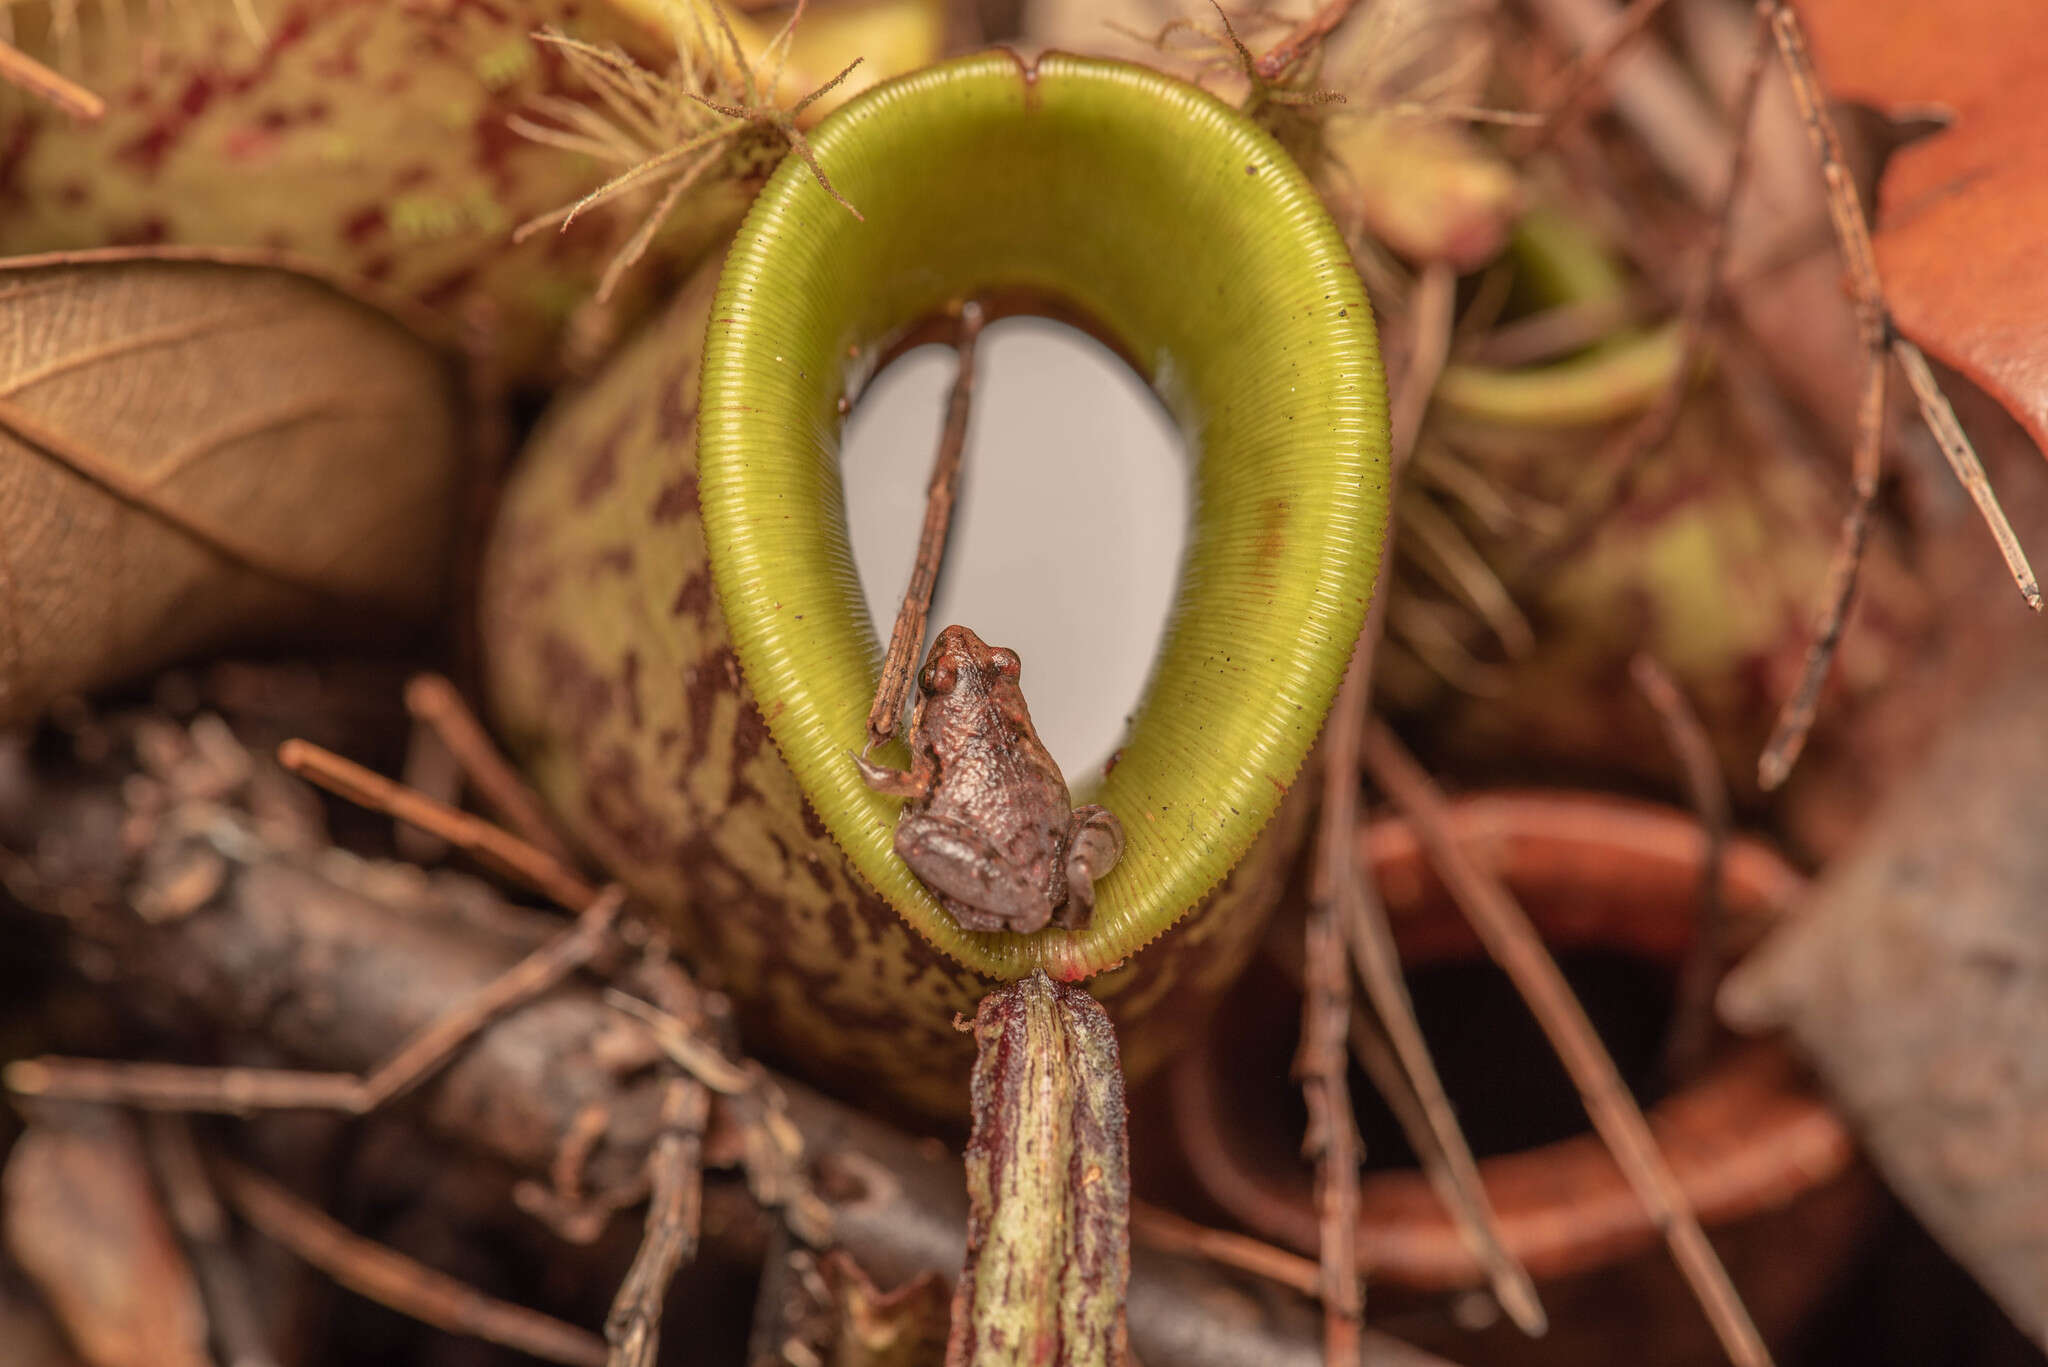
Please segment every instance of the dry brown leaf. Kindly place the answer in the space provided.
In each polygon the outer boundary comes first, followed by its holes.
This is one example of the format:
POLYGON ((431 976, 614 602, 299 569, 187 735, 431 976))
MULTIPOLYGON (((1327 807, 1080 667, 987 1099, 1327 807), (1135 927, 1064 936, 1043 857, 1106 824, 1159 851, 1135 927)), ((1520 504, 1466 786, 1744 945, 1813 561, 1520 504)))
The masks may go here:
POLYGON ((2048 210, 2048 104, 2040 96, 2048 77, 2048 21, 2038 0, 1798 0, 1821 76, 1834 98, 1860 102, 1897 116, 1942 112, 1953 118, 1949 128, 1901 149, 1889 160, 1880 187, 1874 248, 1887 298, 1901 331, 1993 394, 2027 429, 2037 445, 2048 451, 2048 237, 2040 226, 2048 210))
POLYGON ((272 630, 317 617, 325 627, 352 613, 382 626, 422 615, 439 597, 457 461, 455 411, 445 369, 431 350, 390 321, 322 284, 281 271, 119 255, 97 260, 0 262, 0 626, 0 722, 28 716, 57 695, 114 681, 227 636, 272 630))
MULTIPOLYGON (((194 1273, 163 1211, 133 1122, 123 1113, 98 1107, 69 1107, 39 1115, 12 1149, 0 1179, 0 1225, 8 1251, 37 1286, 82 1358, 94 1367, 208 1367, 206 1315, 194 1273)), ((0 1361, 16 1362, 11 1342, 0 1342, 0 1361)))

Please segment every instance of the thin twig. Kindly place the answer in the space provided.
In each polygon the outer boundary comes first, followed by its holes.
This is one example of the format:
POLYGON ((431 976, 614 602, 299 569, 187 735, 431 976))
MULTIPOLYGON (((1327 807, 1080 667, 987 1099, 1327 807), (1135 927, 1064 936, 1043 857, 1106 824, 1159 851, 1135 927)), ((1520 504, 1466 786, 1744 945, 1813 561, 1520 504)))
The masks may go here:
POLYGON ((962 308, 955 342, 958 366, 929 483, 925 515, 908 586, 895 621, 873 703, 866 723, 868 752, 896 734, 927 626, 931 604, 954 510, 971 409, 976 341, 985 322, 981 305, 969 300, 962 308))
POLYGON ((446 839, 454 847, 526 885, 568 909, 583 910, 597 897, 598 890, 548 852, 492 823, 425 796, 310 742, 295 738, 280 745, 277 756, 282 767, 354 803, 414 825, 446 839))
POLYGON ((1547 147, 1590 90, 1602 79, 1613 59, 1642 33, 1662 9, 1667 0, 1633 0, 1625 10, 1613 19, 1603 34, 1577 58, 1556 85, 1531 133, 1514 147, 1517 155, 1527 156, 1547 147))
POLYGON ((2040 589, 1963 433, 1917 349, 1901 351, 1882 290, 1866 216, 1796 13, 1785 0, 1757 0, 1759 12, 1769 15, 1778 51, 1823 175, 1828 211, 1851 285, 1866 374, 1859 414, 1854 469, 1855 493, 1830 570, 1827 596, 1798 682, 1759 761, 1759 781, 1767 791, 1781 785, 1801 752, 1856 589, 1860 562, 1873 512, 1881 455, 1886 356, 1888 345, 1904 366, 1925 418, 1961 481, 1979 506, 2029 607, 2042 609, 2040 589))
POLYGON ((404 1094, 432 1075, 490 1023, 508 1011, 552 989, 593 958, 605 944, 626 897, 623 889, 612 884, 588 903, 570 928, 552 937, 505 972, 442 1014, 412 1037, 364 1080, 361 1110, 373 1110, 404 1094))
POLYGON ((1894 335, 1890 346, 1918 403, 1922 417, 1958 479, 1977 506, 2029 608, 2042 612, 2044 598, 2033 570, 1988 481, 1984 468, 1919 347, 1906 337, 1894 335))
POLYGON ((267 1343, 246 1272, 230 1241, 228 1223, 201 1159, 187 1118, 161 1113, 150 1117, 145 1135, 166 1208, 196 1267, 214 1339, 224 1357, 223 1367, 275 1367, 279 1360, 267 1343))
POLYGON ((105 101, 99 96, 5 42, 0 42, 0 79, 45 101, 64 113, 80 121, 93 122, 103 117, 106 110, 105 101))
POLYGON ((715 1045, 676 1016, 617 989, 606 989, 606 1003, 646 1025, 657 1044, 669 1058, 701 1084, 722 1095, 740 1095, 757 1083, 754 1075, 719 1052, 715 1045))
POLYGON ((1456 271, 1446 263, 1438 261, 1424 266, 1408 299, 1412 326, 1408 366, 1390 403, 1390 464, 1395 477, 1404 472, 1415 446, 1431 395, 1447 361, 1455 314, 1456 271))
MULTIPOLYGON (((1404 1062, 1381 1020, 1369 1010, 1354 1011, 1349 1037, 1352 1053, 1394 1116, 1423 1168, 1425 1176, 1489 1280, 1496 1301, 1524 1334, 1538 1338, 1547 1332, 1548 1320, 1529 1274, 1508 1248, 1476 1163, 1420 1036, 1408 1049, 1420 1049, 1426 1067, 1413 1069, 1404 1062), (1426 1076, 1435 1090, 1426 1099, 1414 1079, 1426 1076)), ((1384 923, 1385 911, 1375 898, 1378 919, 1384 923)))
POLYGON ((265 1110, 322 1110, 358 1114, 363 1081, 350 1074, 255 1068, 231 1068, 54 1057, 17 1060, 0 1071, 0 1081, 11 1094, 116 1105, 145 1110, 242 1115, 265 1110))
POLYGON ((1783 783, 1802 752, 1818 710, 1819 699, 1855 599, 1862 557, 1873 517, 1880 476, 1886 370, 1881 348, 1875 364, 1866 370, 1864 391, 1859 407, 1856 448, 1854 456, 1852 501, 1830 564, 1822 602, 1796 685, 1784 704, 1758 762, 1758 783, 1767 793, 1783 783))
POLYGON ((1859 195, 1796 16, 1785 0, 1756 0, 1759 13, 1768 16, 1780 58, 1787 71, 1810 142, 1821 164, 1829 214, 1850 280, 1860 334, 1867 351, 1880 350, 1890 326, 1866 218, 1859 195))
POLYGON ((662 1129, 649 1156, 651 1194, 642 1242, 605 1321, 605 1337, 611 1348, 607 1367, 652 1367, 659 1350, 659 1330, 668 1289, 679 1267, 696 1254, 702 1203, 702 1147, 709 1114, 709 1090, 692 1079, 679 1078, 670 1083, 662 1099, 662 1129))
POLYGON ((1276 80, 1296 64, 1314 52, 1357 6, 1358 0, 1327 0, 1315 12, 1300 22, 1275 45, 1256 60, 1254 70, 1258 78, 1268 81, 1276 80))
MULTIPOLYGON (((1304 955, 1303 1022, 1295 1066, 1309 1114, 1303 1149, 1313 1159, 1320 1232, 1320 1281, 1324 1315, 1323 1349, 1326 1367, 1354 1367, 1358 1362, 1364 1307, 1364 1287, 1358 1264, 1359 1170, 1363 1155, 1348 1086, 1346 1041, 1351 1005, 1351 984, 1334 897, 1317 897, 1308 914, 1304 955)), ((1344 786, 1356 789, 1355 768, 1344 786)))
POLYGON ((1704 837, 1693 945, 1679 971, 1672 1026, 1666 1048, 1666 1072, 1673 1078, 1687 1076, 1705 1061, 1712 1040, 1714 995, 1725 966, 1727 943, 1723 897, 1725 855, 1731 818, 1729 796, 1716 752, 1705 727, 1680 686, 1652 655, 1639 652, 1631 661, 1631 675, 1636 687, 1655 711, 1681 771, 1704 837))
POLYGON ((358 1236, 323 1212, 252 1169, 222 1159, 214 1168, 230 1205, 262 1234, 347 1288, 397 1312, 450 1333, 476 1338, 571 1367, 606 1367, 605 1343, 594 1334, 531 1309, 502 1301, 388 1248, 358 1236))
POLYGON ((1426 1173, 1475 1258, 1485 1270, 1495 1299, 1520 1330, 1534 1338, 1547 1332, 1547 1316, 1530 1275, 1507 1246, 1473 1155, 1414 1014, 1384 906, 1367 879, 1359 878, 1342 908, 1353 960, 1413 1098, 1422 1135, 1410 1138, 1426 1173))
POLYGON ((261 1110, 316 1109, 359 1115, 378 1109, 430 1077, 481 1031, 507 1011, 551 989, 592 958, 604 944, 625 897, 615 885, 591 901, 575 922, 413 1035, 363 1079, 346 1074, 52 1058, 18 1061, 0 1072, 0 1080, 14 1093, 130 1106, 149 1110, 246 1114, 261 1110))
POLYGON ((1771 1356, 1597 1032, 1521 907, 1496 877, 1478 867, 1451 833, 1445 800, 1427 774, 1384 724, 1371 722, 1362 743, 1366 766, 1374 781, 1408 817, 1426 854, 1492 957, 1510 977, 1542 1027, 1577 1088, 1594 1125, 1669 1246, 1731 1362, 1740 1367, 1769 1367, 1771 1356))
POLYGON ((573 867, 576 860, 551 820, 541 799, 504 757, 462 695, 448 679, 439 674, 423 673, 408 681, 404 698, 410 715, 433 729, 457 760, 478 797, 494 816, 515 834, 565 866, 573 867))
POLYGON ((790 1230, 809 1244, 823 1244, 830 1236, 830 1213, 811 1185, 805 1165, 803 1140, 788 1118, 786 1097, 760 1064, 752 1060, 732 1061, 677 1016, 616 990, 606 990, 606 1003, 646 1024, 659 1048, 699 1084, 725 1098, 723 1119, 742 1136, 741 1165, 756 1199, 766 1208, 780 1210, 790 1230))
POLYGON ((1202 1226, 1178 1214, 1134 1199, 1130 1207, 1130 1229, 1135 1242, 1160 1251, 1194 1256, 1283 1285, 1311 1298, 1320 1295, 1322 1284, 1318 1264, 1292 1252, 1241 1234, 1202 1226))

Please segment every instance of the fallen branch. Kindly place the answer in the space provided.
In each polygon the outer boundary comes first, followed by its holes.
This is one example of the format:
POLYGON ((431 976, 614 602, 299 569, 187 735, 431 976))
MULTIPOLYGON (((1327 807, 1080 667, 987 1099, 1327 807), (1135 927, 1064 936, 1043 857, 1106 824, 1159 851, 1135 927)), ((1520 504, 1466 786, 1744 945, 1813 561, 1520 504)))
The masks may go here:
POLYGON ((21 1095, 128 1105, 151 1110, 240 1114, 272 1109, 330 1109, 353 1115, 368 1114, 416 1087, 444 1065, 494 1019, 552 989, 598 953, 623 902, 623 891, 614 886, 591 902, 573 928, 548 941, 490 982, 438 1016, 362 1079, 324 1073, 48 1058, 16 1062, 0 1073, 8 1089, 21 1095))
MULTIPOLYGON (((35 774, 36 800, 10 814, 29 823, 0 828, 31 882, 74 928, 84 962, 119 968, 123 993, 204 1021, 206 1035, 249 1035, 304 1066, 332 1069, 351 1084, 446 1010, 494 980, 561 929, 552 918, 506 906, 473 879, 366 862, 300 846, 274 847, 220 804, 150 831, 126 807, 127 773, 109 770, 80 778, 35 774), (146 921, 132 904, 196 845, 219 855, 222 864, 213 890, 172 919, 146 921), (94 836, 126 824, 145 836, 137 846, 94 836)), ((584 1193, 643 1192, 670 1074, 653 1067, 664 1051, 645 1025, 610 1006, 595 987, 571 981, 494 1019, 455 1060, 423 1082, 413 1102, 426 1129, 462 1149, 498 1159, 542 1185, 572 1173, 584 1193)), ((832 1237, 881 1285, 897 1285, 929 1272, 952 1278, 964 1257, 965 1189, 960 1162, 868 1117, 765 1072, 789 1131, 818 1173, 832 1237)), ((1313 1311, 1300 1301, 1248 1294, 1207 1263, 1140 1249, 1133 1257, 1128 1316, 1133 1353, 1141 1360, 1190 1367, 1320 1367, 1313 1311)), ((1364 1350, 1376 1367, 1445 1367, 1439 1359, 1367 1330, 1364 1350)), ((722 1153, 743 1152, 729 1102, 714 1098, 712 1132, 722 1153)), ((742 1239, 748 1236, 721 1224, 706 1237, 742 1239)))

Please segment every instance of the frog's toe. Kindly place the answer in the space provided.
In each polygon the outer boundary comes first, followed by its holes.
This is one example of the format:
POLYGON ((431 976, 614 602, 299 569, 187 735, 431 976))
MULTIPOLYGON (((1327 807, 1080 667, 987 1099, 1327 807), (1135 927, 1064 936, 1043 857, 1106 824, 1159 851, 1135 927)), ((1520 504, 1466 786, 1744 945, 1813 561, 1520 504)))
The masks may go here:
POLYGON ((1119 820, 1105 808, 1092 804, 1074 809, 1070 828, 1068 862, 1070 870, 1077 869, 1084 871, 1090 880, 1101 878, 1109 872, 1120 859, 1125 847, 1125 837, 1119 820))
POLYGON ((1067 868, 1067 895, 1054 917, 1054 923, 1064 929, 1078 930, 1084 927, 1092 917, 1095 901, 1093 878, 1078 861, 1070 858, 1067 868))

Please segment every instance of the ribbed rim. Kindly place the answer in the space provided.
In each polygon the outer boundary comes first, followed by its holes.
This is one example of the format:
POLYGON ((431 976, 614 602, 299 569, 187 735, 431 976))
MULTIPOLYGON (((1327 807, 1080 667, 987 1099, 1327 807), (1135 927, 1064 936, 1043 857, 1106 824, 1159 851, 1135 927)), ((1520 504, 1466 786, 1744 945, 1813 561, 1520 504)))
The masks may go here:
MULTIPOLYGON (((976 971, 1011 979, 1039 967, 1068 980, 1116 966, 1191 910, 1244 854, 1294 780, 1329 708, 1365 610, 1386 520, 1386 399, 1370 312, 1347 250, 1305 178, 1268 135, 1207 94, 1140 66, 1049 54, 1032 69, 998 51, 949 62, 877 87, 836 112, 810 136, 820 164, 865 221, 832 202, 800 159, 787 158, 755 202, 727 259, 709 329, 700 408, 701 497, 712 570, 736 653, 773 736, 822 823, 862 876, 927 940, 976 971), (900 803, 868 791, 846 753, 859 747, 882 653, 852 562, 839 467, 840 397, 856 392, 889 339, 964 296, 1021 289, 1069 301, 1122 345, 1176 417, 1193 453, 1194 521, 1173 615, 1120 760, 1093 796, 1121 818, 1129 841, 1086 929, 1021 935, 962 932, 891 849, 900 803)), ((1034 668, 1085 668, 1085 662, 1025 661, 1027 693, 1034 668)))

